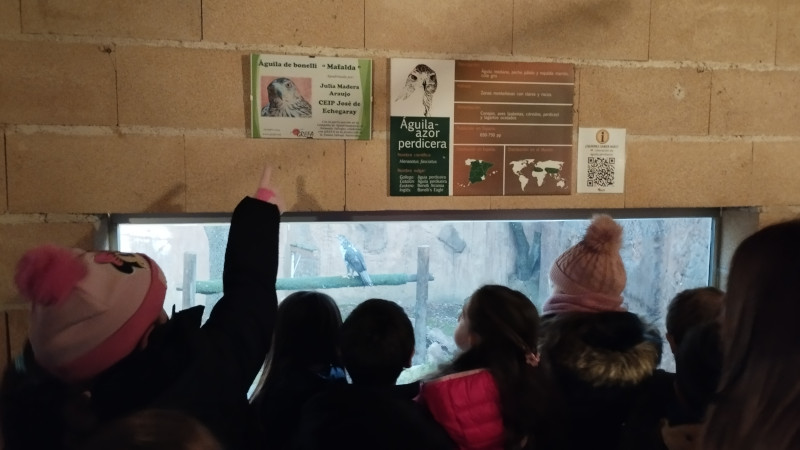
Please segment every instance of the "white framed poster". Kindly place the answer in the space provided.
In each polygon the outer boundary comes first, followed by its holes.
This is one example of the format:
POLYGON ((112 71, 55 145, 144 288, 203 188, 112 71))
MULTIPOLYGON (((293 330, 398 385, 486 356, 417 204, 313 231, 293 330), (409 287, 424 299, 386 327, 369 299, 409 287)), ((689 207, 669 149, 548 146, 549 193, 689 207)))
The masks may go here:
POLYGON ((251 136, 255 138, 296 138, 369 140, 371 136, 372 116, 372 61, 368 59, 261 54, 251 54, 251 136))

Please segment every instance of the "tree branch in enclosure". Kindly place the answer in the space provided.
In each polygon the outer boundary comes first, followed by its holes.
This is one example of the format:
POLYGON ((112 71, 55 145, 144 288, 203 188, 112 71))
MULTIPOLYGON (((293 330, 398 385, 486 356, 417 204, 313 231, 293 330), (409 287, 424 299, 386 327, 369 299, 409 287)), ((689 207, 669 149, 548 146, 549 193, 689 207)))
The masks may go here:
MULTIPOLYGON (((331 277, 308 277, 286 278, 278 278, 276 282, 276 290, 298 290, 342 288, 349 287, 364 287, 359 277, 351 277, 333 276, 331 277)), ((400 285, 417 281, 417 274, 401 274, 378 274, 370 276, 375 286, 388 285, 400 285)), ((196 294, 212 294, 222 292, 222 280, 206 280, 204 281, 196 281, 196 294)), ((428 281, 434 281, 433 275, 429 275, 428 281)))
POLYGON ((540 261, 541 237, 541 232, 534 232, 531 244, 529 244, 524 232, 521 222, 509 222, 513 241, 516 252, 515 275, 520 281, 526 281, 530 279, 534 273, 538 273, 540 261))

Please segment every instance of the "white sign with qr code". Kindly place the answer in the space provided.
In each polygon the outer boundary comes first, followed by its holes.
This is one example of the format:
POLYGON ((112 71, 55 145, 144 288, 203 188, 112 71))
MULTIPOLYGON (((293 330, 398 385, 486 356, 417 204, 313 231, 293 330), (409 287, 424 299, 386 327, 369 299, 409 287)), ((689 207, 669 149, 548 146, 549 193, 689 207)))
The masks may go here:
POLYGON ((577 188, 577 193, 624 193, 626 142, 626 129, 620 128, 579 128, 578 141, 577 188))

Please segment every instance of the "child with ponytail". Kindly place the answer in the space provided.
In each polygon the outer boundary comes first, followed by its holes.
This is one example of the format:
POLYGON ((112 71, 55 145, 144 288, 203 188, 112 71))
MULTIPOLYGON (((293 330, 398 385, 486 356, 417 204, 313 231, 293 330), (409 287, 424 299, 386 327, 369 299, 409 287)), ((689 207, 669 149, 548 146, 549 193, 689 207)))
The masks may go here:
POLYGON ((420 398, 461 449, 559 449, 562 435, 558 430, 560 403, 545 368, 540 361, 537 348, 538 344, 539 315, 533 303, 522 293, 500 285, 485 285, 474 292, 464 305, 454 337, 456 344, 462 352, 451 362, 443 366, 433 380, 423 383, 420 398))

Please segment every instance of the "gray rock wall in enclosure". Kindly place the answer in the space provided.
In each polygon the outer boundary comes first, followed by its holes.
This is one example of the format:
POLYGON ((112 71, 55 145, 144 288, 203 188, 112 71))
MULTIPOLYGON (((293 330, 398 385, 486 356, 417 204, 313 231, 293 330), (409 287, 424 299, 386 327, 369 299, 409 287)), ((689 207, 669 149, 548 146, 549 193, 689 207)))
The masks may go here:
MULTIPOLYGON (((426 222, 307 223, 288 224, 288 232, 283 234, 283 265, 280 276, 291 277, 291 253, 305 252, 310 270, 302 276, 344 276, 346 272, 336 235, 343 234, 362 252, 370 273, 416 273, 418 246, 430 246, 430 271, 436 279, 429 284, 429 303, 461 303, 476 288, 485 283, 504 284, 524 292, 540 307, 549 294, 548 272, 553 260, 566 249, 580 240, 589 221, 534 221, 516 222, 494 221, 426 222), (534 268, 526 271, 524 266, 533 264, 534 268)), ((624 228, 622 255, 628 275, 628 283, 624 295, 629 308, 656 321, 662 318, 666 302, 680 290, 708 284, 712 220, 703 218, 678 219, 654 219, 620 220, 624 228)), ((411 283, 403 286, 354 287, 333 290, 329 293, 343 304, 356 303, 371 297, 385 297, 410 307, 414 302, 416 287, 411 283)))

